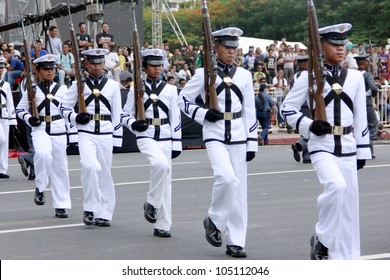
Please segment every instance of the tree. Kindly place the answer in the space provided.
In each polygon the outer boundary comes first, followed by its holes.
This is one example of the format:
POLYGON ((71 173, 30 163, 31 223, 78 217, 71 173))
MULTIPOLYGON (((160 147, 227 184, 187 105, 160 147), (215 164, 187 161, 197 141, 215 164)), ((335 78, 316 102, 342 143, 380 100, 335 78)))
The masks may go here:
MULTIPOLYGON (((240 27, 244 32, 244 36, 279 40, 283 35, 290 41, 301 41, 305 43, 306 38, 307 18, 306 1, 302 0, 207 0, 213 30, 231 26, 240 27)), ((388 0, 379 0, 375 1, 365 0, 351 0, 347 1, 331 0, 318 0, 314 1, 316 8, 319 27, 337 23, 349 22, 354 26, 349 34, 352 42, 368 42, 370 32, 372 42, 378 44, 386 44, 390 28, 390 9, 388 9, 388 0)), ((201 0, 194 3, 188 3, 174 15, 189 44, 199 45, 202 41, 201 16, 201 0)), ((146 6, 144 1, 144 37, 151 42, 151 8, 146 6)), ((163 15, 163 38, 168 39, 172 44, 177 45, 178 41, 171 29, 168 20, 163 15)))

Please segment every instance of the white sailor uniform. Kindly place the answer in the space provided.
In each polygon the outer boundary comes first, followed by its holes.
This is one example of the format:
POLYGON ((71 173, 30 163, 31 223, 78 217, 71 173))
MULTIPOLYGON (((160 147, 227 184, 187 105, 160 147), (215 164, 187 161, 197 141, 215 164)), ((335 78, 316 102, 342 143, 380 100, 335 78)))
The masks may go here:
POLYGON ((332 127, 332 134, 317 136, 309 131, 310 126, 313 120, 303 115, 300 111, 301 106, 308 97, 308 72, 304 71, 296 82, 284 101, 281 109, 281 113, 288 124, 301 133, 305 138, 309 139, 308 146, 313 166, 317 173, 319 181, 324 188, 324 192, 319 196, 317 202, 319 217, 316 227, 316 231, 318 238, 324 246, 328 248, 329 259, 357 259, 360 255, 359 208, 357 170, 357 159, 371 159, 366 113, 365 88, 363 76, 359 71, 350 69, 343 69, 324 63, 328 74, 326 83, 322 94, 325 100, 327 120, 332 127), (331 89, 336 82, 341 85, 343 90, 331 89))
POLYGON ((122 126, 120 122, 121 106, 121 96, 118 82, 109 79, 103 74, 98 77, 90 76, 86 78, 83 93, 86 105, 87 113, 91 115, 91 120, 85 125, 77 124, 75 120, 77 115, 73 109, 78 99, 77 81, 74 81, 68 91, 62 105, 62 113, 72 124, 77 126, 78 132, 78 141, 80 157, 80 161, 82 166, 81 179, 84 195, 83 205, 84 211, 93 212, 95 219, 99 218, 107 220, 112 220, 115 204, 115 192, 114 185, 111 173, 113 146, 118 147, 122 147, 122 126))
POLYGON ((9 125, 17 125, 16 118, 15 110, 12 93, 10 87, 9 83, 4 81, 0 79, 0 174, 7 174, 8 166, 8 161, 9 139, 9 125))
POLYGON ((213 170, 215 180, 213 188, 211 204, 208 211, 208 216, 220 231, 226 230, 226 244, 245 247, 247 227, 247 167, 246 156, 247 152, 254 152, 258 150, 257 141, 257 123, 252 78, 250 72, 238 67, 225 65, 218 62, 219 69, 215 85, 218 96, 217 98, 219 111, 224 112, 224 119, 212 123, 204 119, 208 110, 196 104, 195 99, 200 95, 205 102, 204 81, 204 68, 197 69, 193 77, 180 92, 178 103, 181 110, 188 116, 203 126, 203 139, 207 149, 207 153, 213 170), (224 70, 229 69, 228 75, 224 70))
POLYGON ((151 165, 150 174, 150 184, 147 196, 147 202, 157 209, 157 221, 154 225, 155 229, 169 231, 172 223, 171 202, 172 182, 171 184, 172 166, 172 151, 182 151, 181 138, 181 126, 180 111, 177 105, 177 88, 158 79, 154 81, 148 78, 145 82, 145 92, 143 96, 146 120, 149 125, 146 131, 142 132, 136 131, 130 127, 135 122, 134 87, 130 89, 122 115, 122 122, 131 132, 135 134, 138 148, 147 159, 151 165))
POLYGON ((66 154, 67 140, 65 120, 61 117, 59 105, 63 98, 67 93, 67 87, 51 81, 52 82, 38 82, 36 88, 36 103, 38 110, 41 124, 35 127, 31 126, 29 122, 30 117, 28 96, 26 88, 22 86, 22 97, 16 109, 17 116, 26 122, 32 129, 31 135, 35 150, 34 160, 35 172, 36 176, 35 183, 41 193, 45 190, 50 180, 51 191, 53 199, 53 208, 71 208, 70 189, 67 156, 66 154))

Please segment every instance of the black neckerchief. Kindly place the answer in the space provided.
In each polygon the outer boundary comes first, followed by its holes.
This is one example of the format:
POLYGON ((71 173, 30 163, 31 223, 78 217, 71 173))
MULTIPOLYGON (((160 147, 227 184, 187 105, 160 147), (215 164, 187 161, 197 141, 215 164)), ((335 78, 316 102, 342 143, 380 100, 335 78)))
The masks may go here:
MULTIPOLYGON (((39 112, 44 109, 45 111, 44 115, 47 116, 53 116, 50 109, 50 104, 52 103, 57 107, 59 107, 59 103, 58 100, 51 98, 55 96, 58 90, 61 86, 62 85, 56 84, 55 84, 51 91, 49 86, 53 85, 53 81, 40 81, 37 85, 45 95, 45 99, 39 104, 37 108, 38 112, 39 112), (49 98, 49 94, 51 95, 49 98)), ((45 129, 48 134, 52 133, 51 132, 51 122, 46 122, 46 126, 45 129)))

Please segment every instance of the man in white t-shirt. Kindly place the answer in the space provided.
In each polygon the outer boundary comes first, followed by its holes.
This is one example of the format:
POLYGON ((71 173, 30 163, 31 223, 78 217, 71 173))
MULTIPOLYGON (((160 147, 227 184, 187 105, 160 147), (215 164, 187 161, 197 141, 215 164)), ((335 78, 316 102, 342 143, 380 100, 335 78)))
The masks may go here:
POLYGON ((60 53, 62 48, 62 44, 61 40, 57 37, 58 33, 58 28, 55 26, 50 26, 49 31, 49 36, 46 38, 45 47, 48 53, 56 55, 60 53))
POLYGON ((352 47, 352 48, 349 54, 347 55, 345 60, 349 69, 358 69, 358 66, 355 59, 353 58, 359 55, 355 47, 352 47))
POLYGON ((108 42, 104 42, 106 43, 103 43, 103 48, 109 50, 109 53, 105 55, 105 63, 104 68, 108 73, 107 72, 107 77, 112 79, 121 84, 120 81, 120 76, 121 70, 119 66, 120 66, 120 61, 118 56, 116 52, 112 52, 108 42))
POLYGON ((57 65, 59 82, 60 86, 65 84, 65 77, 69 83, 68 79, 72 80, 74 78, 75 74, 74 67, 75 67, 74 63, 74 57, 72 53, 70 53, 69 48, 70 50, 68 43, 64 42, 62 46, 62 52, 60 52, 57 56, 57 65))
POLYGON ((291 45, 288 45, 287 48, 286 52, 283 55, 284 62, 283 63, 284 78, 288 79, 287 80, 287 81, 291 81, 293 79, 294 73, 294 66, 295 56, 293 52, 292 51, 293 49, 291 45))

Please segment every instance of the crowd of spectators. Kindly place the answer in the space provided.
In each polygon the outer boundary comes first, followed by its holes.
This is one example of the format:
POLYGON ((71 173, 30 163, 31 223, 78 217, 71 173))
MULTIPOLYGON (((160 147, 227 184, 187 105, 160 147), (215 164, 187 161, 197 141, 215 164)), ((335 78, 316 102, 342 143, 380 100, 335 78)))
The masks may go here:
MULTIPOLYGON (((264 50, 256 46, 250 46, 248 50, 238 49, 238 55, 234 65, 247 69, 252 73, 255 91, 257 93, 263 81, 270 89, 277 107, 288 92, 290 84, 297 69, 296 57, 306 55, 306 50, 300 48, 298 44, 291 45, 286 42, 286 38, 282 38, 279 42, 275 41, 264 50)), ((133 57, 133 46, 118 46, 114 34, 110 33, 109 23, 104 22, 100 26, 101 30, 93 39, 87 32, 87 28, 84 22, 78 24, 79 30, 76 36, 79 50, 80 51, 93 47, 94 43, 99 47, 111 50, 106 57, 105 70, 108 76, 121 84, 121 88, 129 88, 132 84, 134 58, 133 57)), ((161 78, 177 86, 179 90, 194 75, 197 68, 203 67, 203 54, 204 50, 202 45, 197 46, 189 45, 172 49, 167 39, 161 46, 153 46, 166 50, 166 60, 164 64, 164 70, 161 78)), ((48 53, 57 55, 58 59, 57 68, 57 78, 59 83, 69 85, 74 78, 75 70, 74 59, 69 41, 62 42, 58 37, 58 30, 57 26, 51 26, 45 44, 39 40, 32 44, 30 54, 33 59, 48 53)), ((342 66, 349 68, 357 69, 355 56, 366 53, 370 54, 371 71, 380 83, 387 84, 390 78, 389 71, 390 62, 389 53, 384 46, 372 46, 359 44, 346 49, 346 58, 342 66)), ((7 58, 9 63, 3 77, 14 89, 18 86, 14 82, 23 75, 24 68, 23 61, 23 52, 16 50, 13 44, 1 43, 1 55, 7 58)), ((141 47, 142 50, 152 47, 146 40, 141 47)))
MULTIPOLYGON (((275 41, 263 50, 257 46, 250 46, 248 50, 238 49, 238 54, 234 64, 238 67, 243 67, 252 73, 256 102, 257 116, 263 132, 259 136, 259 145, 268 145, 267 129, 270 123, 286 129, 291 133, 291 128, 285 125, 284 121, 279 112, 279 108, 289 91, 298 68, 297 58, 307 55, 307 50, 300 48, 298 44, 291 45, 286 42, 286 38, 282 38, 279 42, 275 41)), ((99 33, 93 39, 87 32, 87 26, 85 22, 80 22, 76 38, 82 63, 81 51, 94 47, 106 48, 110 52, 106 55, 104 69, 108 78, 115 79, 120 85, 121 89, 129 89, 133 84, 134 58, 132 45, 118 46, 114 34, 110 33, 109 23, 105 22, 101 24, 99 33)), ((357 69, 355 55, 370 54, 370 70, 374 75, 377 85, 389 90, 380 93, 375 101, 378 117, 382 124, 390 120, 390 88, 389 84, 390 74, 390 50, 386 50, 386 46, 372 46, 361 43, 347 47, 345 60, 341 65, 346 68, 357 69)), ((161 78, 171 84, 177 87, 178 93, 194 75, 197 68, 203 67, 203 61, 204 49, 202 45, 190 45, 172 48, 168 40, 164 40, 161 46, 151 46, 147 41, 143 42, 141 49, 158 48, 165 50, 166 55, 161 78)), ((37 40, 31 45, 30 57, 34 59, 49 53, 57 56, 56 82, 70 86, 75 77, 75 60, 69 40, 62 42, 58 36, 58 30, 57 26, 51 26, 44 41, 37 40)), ((24 76, 24 61, 25 57, 21 45, 18 51, 12 43, 0 43, 0 55, 7 59, 7 66, 1 78, 10 83, 11 90, 17 90, 20 81, 24 76)))

